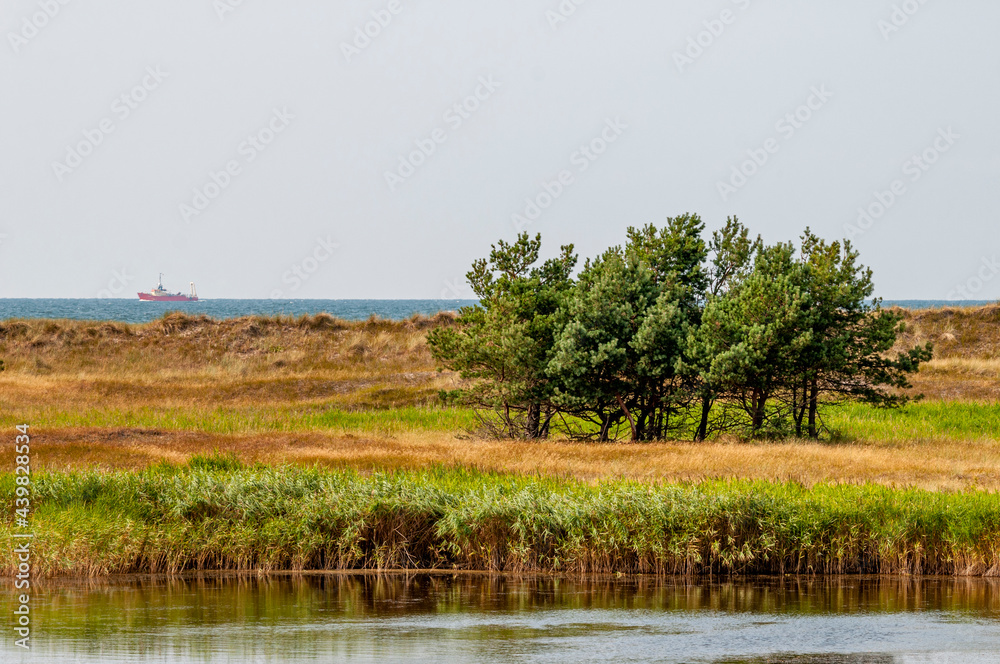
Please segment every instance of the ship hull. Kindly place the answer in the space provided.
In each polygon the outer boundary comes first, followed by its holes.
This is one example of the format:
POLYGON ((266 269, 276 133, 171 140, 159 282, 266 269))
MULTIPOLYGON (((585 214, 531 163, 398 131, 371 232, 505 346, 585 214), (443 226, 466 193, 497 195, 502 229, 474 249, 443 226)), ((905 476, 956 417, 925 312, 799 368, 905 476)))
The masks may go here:
POLYGON ((140 292, 138 295, 139 299, 143 301, 162 301, 177 302, 198 301, 198 296, 193 297, 184 295, 175 295, 161 296, 140 292))

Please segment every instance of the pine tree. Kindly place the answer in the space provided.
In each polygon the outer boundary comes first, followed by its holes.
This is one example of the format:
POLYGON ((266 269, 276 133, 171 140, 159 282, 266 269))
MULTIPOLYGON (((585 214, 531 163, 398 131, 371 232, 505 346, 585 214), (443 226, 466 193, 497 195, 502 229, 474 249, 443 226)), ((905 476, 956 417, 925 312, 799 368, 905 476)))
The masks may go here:
POLYGON ((717 351, 717 339, 713 328, 701 328, 702 311, 712 301, 726 296, 736 284, 740 283, 748 277, 752 269, 754 259, 762 246, 761 238, 751 239, 747 228, 734 217, 730 217, 723 228, 714 232, 708 250, 712 257, 706 275, 697 324, 692 326, 686 342, 683 362, 680 368, 693 384, 699 402, 698 423, 695 428, 694 439, 698 441, 706 440, 710 432, 710 413, 724 387, 713 382, 718 377, 711 374, 711 365, 717 351))
POLYGON ((802 238, 801 255, 803 286, 810 299, 809 324, 812 339, 799 355, 787 389, 797 435, 802 435, 804 420, 808 435, 814 438, 819 436, 819 409, 823 402, 832 403, 848 399, 866 402, 881 407, 899 406, 910 400, 899 391, 911 387, 906 377, 932 356, 931 344, 909 349, 893 358, 886 356, 896 342, 901 317, 881 309, 879 300, 870 300, 874 290, 871 270, 858 264, 858 254, 848 241, 829 243, 819 238, 807 228, 802 238))
POLYGON ((811 332, 804 323, 808 318, 809 301, 801 286, 801 267, 794 259, 794 247, 788 243, 765 247, 756 254, 752 272, 725 293, 708 301, 694 342, 698 353, 708 364, 701 377, 716 392, 733 399, 748 417, 751 436, 761 434, 770 416, 768 405, 783 389, 799 355, 811 340, 811 332))
POLYGON ((701 236, 704 226, 699 216, 687 214, 668 219, 666 226, 658 230, 654 225, 627 229, 628 242, 624 249, 615 246, 593 261, 588 261, 563 309, 563 325, 547 370, 558 381, 557 401, 579 417, 596 424, 600 440, 609 440, 615 427, 626 421, 633 440, 663 439, 671 426, 671 417, 682 410, 682 377, 677 371, 690 325, 698 318, 698 302, 706 280, 701 267, 707 252, 701 236))
POLYGON ((588 261, 576 282, 571 278, 576 262, 572 246, 563 247, 558 257, 538 264, 542 239, 521 234, 513 244, 498 242, 487 259, 476 260, 467 276, 481 304, 463 309, 455 326, 432 330, 428 338, 432 353, 442 366, 457 371, 472 383, 462 395, 497 435, 533 438, 548 436, 553 418, 561 412, 592 423, 601 441, 613 438, 626 426, 633 440, 655 440, 684 430, 698 441, 735 424, 752 436, 788 432, 819 436, 822 406, 852 400, 889 408, 907 403, 908 376, 931 357, 931 345, 906 349, 891 356, 901 325, 900 315, 883 311, 873 295, 872 272, 858 263, 858 255, 848 242, 825 242, 806 229, 799 249, 789 242, 766 246, 733 217, 705 244, 701 236, 705 226, 696 214, 669 218, 666 227, 628 228, 628 242, 588 261))
POLYGON ((443 367, 457 371, 473 385, 462 393, 462 400, 477 409, 483 423, 497 435, 519 438, 547 437, 556 408, 552 400, 554 384, 545 371, 557 331, 556 314, 566 293, 572 285, 571 275, 576 263, 573 246, 562 246, 560 255, 537 266, 542 239, 522 233, 512 245, 502 241, 493 246, 489 259, 476 260, 466 277, 479 300, 479 305, 462 309, 455 326, 432 330, 427 339, 433 356, 443 367))
POLYGON ((633 440, 648 440, 662 437, 671 406, 671 388, 676 375, 675 367, 687 330, 684 312, 678 294, 685 292, 668 280, 658 285, 653 270, 634 252, 625 253, 619 248, 613 248, 594 261, 588 261, 564 307, 565 323, 556 342, 548 368, 549 374, 558 381, 556 402, 576 415, 597 424, 599 440, 608 440, 619 422, 627 422, 633 440))

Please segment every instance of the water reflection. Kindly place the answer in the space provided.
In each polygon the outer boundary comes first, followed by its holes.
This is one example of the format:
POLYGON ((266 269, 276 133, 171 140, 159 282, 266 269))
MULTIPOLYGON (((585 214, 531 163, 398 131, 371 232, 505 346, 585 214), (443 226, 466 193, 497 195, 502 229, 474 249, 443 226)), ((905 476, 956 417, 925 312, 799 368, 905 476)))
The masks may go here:
MULTIPOLYGON (((993 662, 1000 645, 1000 579, 844 577, 718 580, 671 578, 568 578, 471 575, 369 575, 311 574, 267 576, 134 577, 99 581, 49 581, 36 587, 32 603, 33 649, 27 658, 6 638, 0 652, 2 661, 89 662, 177 661, 190 662, 434 661, 615 661, 794 662, 993 662)), ((13 595, 8 592, 0 606, 11 616, 13 595)))

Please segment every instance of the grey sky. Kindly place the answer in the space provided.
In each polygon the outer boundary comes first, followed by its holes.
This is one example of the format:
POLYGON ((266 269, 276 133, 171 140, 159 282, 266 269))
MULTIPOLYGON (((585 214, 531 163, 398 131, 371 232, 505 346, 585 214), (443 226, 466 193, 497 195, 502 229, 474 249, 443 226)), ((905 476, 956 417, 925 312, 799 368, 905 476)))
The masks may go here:
POLYGON ((959 298, 958 285, 977 300, 1000 297, 997 184, 1000 179, 999 3, 982 0, 693 1, 507 0, 500 2, 374 0, 361 2, 194 0, 163 2, 17 0, 0 9, 0 297, 92 297, 109 290, 131 298, 166 272, 165 286, 181 290, 193 279, 203 297, 374 298, 470 297, 461 275, 494 241, 514 238, 517 225, 541 234, 549 252, 571 241, 585 257, 623 240, 624 229, 688 211, 700 213, 712 230, 733 214, 770 241, 796 238, 806 224, 828 239, 850 235, 875 274, 878 294, 887 298, 959 298), (380 18, 367 45, 355 31, 380 18))

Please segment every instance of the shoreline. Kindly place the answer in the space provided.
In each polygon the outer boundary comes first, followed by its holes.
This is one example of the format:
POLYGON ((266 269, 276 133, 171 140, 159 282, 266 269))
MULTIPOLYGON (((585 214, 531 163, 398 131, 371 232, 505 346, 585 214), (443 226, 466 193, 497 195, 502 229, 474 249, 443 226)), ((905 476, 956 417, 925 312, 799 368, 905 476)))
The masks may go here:
MULTIPOLYGON (((59 587, 133 585, 140 583, 204 582, 208 581, 263 582, 332 579, 410 580, 420 578, 436 578, 469 581, 542 582, 560 582, 620 585, 662 584, 672 582, 676 585, 689 586, 740 584, 824 583, 849 582, 875 583, 980 582, 1000 587, 1000 575, 990 576, 985 575, 969 576, 941 574, 868 573, 704 574, 699 575, 623 573, 586 573, 550 571, 514 572, 465 569, 392 569, 304 570, 209 570, 172 573, 149 573, 141 572, 95 576, 73 575, 45 576, 32 579, 32 586, 44 589, 48 583, 59 587)), ((0 575, 0 580, 10 581, 15 577, 0 575)))

